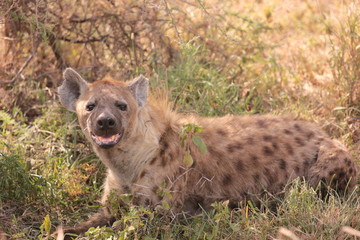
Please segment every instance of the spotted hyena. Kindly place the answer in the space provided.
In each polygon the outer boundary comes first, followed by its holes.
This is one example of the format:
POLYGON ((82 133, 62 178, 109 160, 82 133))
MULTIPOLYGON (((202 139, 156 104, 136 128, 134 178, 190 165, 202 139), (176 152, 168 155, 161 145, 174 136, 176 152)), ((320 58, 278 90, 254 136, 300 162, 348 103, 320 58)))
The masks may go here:
POLYGON ((237 116, 229 115, 222 117, 206 118, 193 115, 180 115, 170 110, 164 102, 148 101, 148 80, 141 76, 128 83, 106 79, 89 84, 77 73, 69 68, 64 73, 64 82, 59 88, 60 101, 69 110, 77 113, 81 128, 96 153, 107 168, 107 174, 102 201, 105 207, 88 221, 66 230, 66 232, 82 233, 90 227, 109 224, 114 220, 105 205, 110 191, 133 194, 133 204, 148 206, 153 208, 165 201, 171 206, 170 212, 179 212, 194 213, 201 207, 207 210, 214 201, 228 200, 234 207, 240 202, 266 192, 279 193, 288 182, 298 177, 305 178, 313 188, 321 181, 343 191, 354 186, 357 178, 356 165, 344 146, 337 141, 331 139, 312 123, 292 118, 266 115, 248 116, 237 116), (195 134, 206 144, 206 152, 189 140, 185 147, 181 142, 181 132, 185 124, 195 124, 203 127, 203 131, 195 134), (160 196, 158 189, 164 187, 173 197, 160 196), (188 163, 183 159, 190 158, 186 154, 192 156, 193 162, 188 163))

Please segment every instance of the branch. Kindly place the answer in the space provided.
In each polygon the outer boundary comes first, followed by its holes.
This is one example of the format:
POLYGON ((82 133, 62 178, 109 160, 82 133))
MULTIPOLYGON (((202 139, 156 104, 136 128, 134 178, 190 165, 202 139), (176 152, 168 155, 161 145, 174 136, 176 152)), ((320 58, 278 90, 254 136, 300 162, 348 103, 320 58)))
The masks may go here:
POLYGON ((60 40, 73 43, 80 44, 88 43, 93 42, 99 42, 103 41, 107 38, 108 38, 109 35, 103 35, 105 36, 101 36, 101 38, 93 38, 85 40, 79 40, 69 39, 65 37, 60 37, 56 39, 59 40, 60 40))
POLYGON ((70 18, 69 21, 71 23, 84 23, 88 22, 97 21, 99 19, 104 18, 104 16, 96 16, 92 17, 83 19, 78 19, 70 18))
POLYGON ((11 81, 1 81, 0 79, 0 84, 12 84, 16 81, 20 74, 22 74, 22 73, 29 64, 36 54, 36 53, 41 41, 41 37, 37 37, 34 48, 32 53, 28 58, 20 69, 17 73, 12 79, 11 81))
POLYGON ((57 68, 64 69, 69 66, 66 61, 62 56, 61 51, 60 52, 57 46, 56 41, 57 40, 53 32, 53 31, 49 33, 48 38, 48 44, 51 48, 53 52, 57 62, 57 68))

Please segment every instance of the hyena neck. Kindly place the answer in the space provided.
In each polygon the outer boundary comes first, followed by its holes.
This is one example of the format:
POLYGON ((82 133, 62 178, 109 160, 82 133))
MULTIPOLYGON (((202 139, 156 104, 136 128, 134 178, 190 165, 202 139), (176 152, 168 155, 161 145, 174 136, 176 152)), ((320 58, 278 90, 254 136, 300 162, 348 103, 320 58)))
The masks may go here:
POLYGON ((177 125, 173 123, 175 119, 166 113, 167 109, 160 109, 152 105, 148 104, 138 111, 138 116, 130 135, 123 143, 110 149, 102 149, 96 146, 95 150, 101 160, 117 177, 122 179, 121 181, 130 183, 137 175, 144 164, 154 158, 159 148, 159 142, 162 135, 168 129, 177 125))

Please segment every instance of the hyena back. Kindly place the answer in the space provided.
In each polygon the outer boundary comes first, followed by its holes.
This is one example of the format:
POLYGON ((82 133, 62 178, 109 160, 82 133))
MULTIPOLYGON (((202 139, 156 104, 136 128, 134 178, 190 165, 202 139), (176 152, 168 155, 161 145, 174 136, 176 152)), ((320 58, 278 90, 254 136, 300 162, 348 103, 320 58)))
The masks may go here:
POLYGON ((249 199, 266 191, 273 193, 280 192, 288 182, 298 177, 305 178, 314 189, 321 181, 341 191, 353 188, 357 180, 357 166, 343 145, 327 136, 319 128, 308 122, 291 118, 266 115, 260 116, 229 116, 210 118, 204 118, 192 115, 180 115, 170 111, 165 103, 148 101, 148 80, 141 76, 128 83, 106 79, 92 83, 88 83, 72 69, 67 69, 64 73, 64 82, 59 88, 60 102, 71 111, 76 111, 83 132, 92 145, 94 150, 108 170, 102 201, 104 209, 88 221, 65 231, 79 233, 86 231, 89 227, 106 224, 113 220, 105 207, 110 192, 114 190, 120 194, 131 193, 134 197, 133 204, 156 207, 164 201, 168 202, 173 213, 181 212, 194 213, 201 207, 207 210, 214 201, 229 200, 234 206, 241 201, 249 199), (180 132, 183 125, 189 123, 195 124, 203 127, 203 131, 197 134, 206 144, 206 152, 202 153, 198 147, 191 143, 186 148, 180 144, 180 132), (190 153, 194 162, 189 167, 184 161, 185 152, 190 153), (169 191, 171 198, 158 194, 163 187, 163 191, 169 191))

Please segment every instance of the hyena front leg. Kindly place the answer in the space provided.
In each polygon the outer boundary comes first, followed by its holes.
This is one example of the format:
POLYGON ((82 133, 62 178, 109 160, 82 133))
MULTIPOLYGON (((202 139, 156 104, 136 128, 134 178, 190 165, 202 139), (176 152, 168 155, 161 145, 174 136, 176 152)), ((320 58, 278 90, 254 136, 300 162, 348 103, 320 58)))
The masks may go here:
POLYGON ((103 226, 111 226, 115 219, 110 213, 109 209, 107 207, 103 207, 99 212, 91 216, 87 221, 79 223, 73 227, 70 227, 58 230, 57 232, 53 234, 53 236, 57 236, 60 232, 61 231, 64 235, 65 233, 64 239, 72 239, 71 233, 72 234, 74 234, 79 235, 85 232, 90 228, 92 227, 103 226))
MULTIPOLYGON (((90 217, 89 220, 79 223, 73 227, 67 227, 63 229, 60 229, 53 234, 53 236, 57 236, 61 233, 67 234, 64 239, 71 239, 70 234, 74 234, 79 235, 85 233, 88 229, 92 227, 105 226, 111 226, 116 219, 114 215, 112 215, 111 211, 107 203, 109 196, 113 191, 119 194, 128 192, 127 187, 120 184, 113 178, 111 173, 109 173, 105 181, 103 195, 101 201, 103 206, 98 213, 95 214, 90 217)), ((122 205, 125 203, 118 203, 122 205)))

